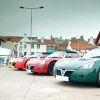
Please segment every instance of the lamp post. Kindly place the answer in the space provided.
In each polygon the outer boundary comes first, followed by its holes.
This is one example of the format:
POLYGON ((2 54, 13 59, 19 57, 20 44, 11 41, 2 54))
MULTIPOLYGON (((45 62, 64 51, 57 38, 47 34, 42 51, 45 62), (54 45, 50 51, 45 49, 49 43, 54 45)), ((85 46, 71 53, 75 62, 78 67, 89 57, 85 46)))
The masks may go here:
POLYGON ((30 55, 31 53, 31 44, 32 40, 31 42, 32 32, 32 10, 35 9, 33 10, 37 9, 41 9, 45 7, 42 6, 34 8, 32 8, 20 6, 21 9, 26 9, 30 10, 31 15, 30 26, 30 55))

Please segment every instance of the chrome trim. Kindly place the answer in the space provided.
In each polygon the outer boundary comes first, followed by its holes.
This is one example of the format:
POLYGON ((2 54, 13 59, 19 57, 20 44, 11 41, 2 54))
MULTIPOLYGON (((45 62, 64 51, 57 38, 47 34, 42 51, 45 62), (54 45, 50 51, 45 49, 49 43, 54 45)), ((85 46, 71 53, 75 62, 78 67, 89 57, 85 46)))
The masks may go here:
POLYGON ((61 76, 65 76, 63 75, 67 72, 65 71, 76 71, 74 70, 70 70, 60 69, 56 69, 61 71, 61 76))

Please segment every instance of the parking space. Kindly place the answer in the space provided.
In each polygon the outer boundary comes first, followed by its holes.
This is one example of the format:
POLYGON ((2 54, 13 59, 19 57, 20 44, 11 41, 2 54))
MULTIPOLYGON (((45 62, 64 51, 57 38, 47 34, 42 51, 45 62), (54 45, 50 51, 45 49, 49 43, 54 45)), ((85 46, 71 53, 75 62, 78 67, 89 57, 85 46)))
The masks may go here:
POLYGON ((37 75, 30 74, 25 71, 20 71, 16 69, 13 69, 9 67, 4 66, 1 66, 0 69, 0 100, 99 100, 100 98, 100 89, 98 88, 93 84, 83 84, 75 83, 63 82, 56 80, 53 76, 49 76, 45 74, 35 74, 37 75))

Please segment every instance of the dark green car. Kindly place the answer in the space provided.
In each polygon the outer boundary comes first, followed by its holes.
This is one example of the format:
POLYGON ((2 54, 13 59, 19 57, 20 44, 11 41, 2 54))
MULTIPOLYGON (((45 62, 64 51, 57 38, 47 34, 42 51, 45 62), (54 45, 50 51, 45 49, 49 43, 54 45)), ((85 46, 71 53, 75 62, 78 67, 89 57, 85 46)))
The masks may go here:
POLYGON ((100 47, 96 47, 96 48, 90 51, 81 58, 80 59, 76 58, 78 59, 73 58, 75 59, 71 58, 73 59, 62 59, 57 62, 56 63, 54 67, 54 75, 56 78, 57 79, 64 81, 74 81, 78 82, 91 83, 96 83, 99 87, 100 85, 100 47))

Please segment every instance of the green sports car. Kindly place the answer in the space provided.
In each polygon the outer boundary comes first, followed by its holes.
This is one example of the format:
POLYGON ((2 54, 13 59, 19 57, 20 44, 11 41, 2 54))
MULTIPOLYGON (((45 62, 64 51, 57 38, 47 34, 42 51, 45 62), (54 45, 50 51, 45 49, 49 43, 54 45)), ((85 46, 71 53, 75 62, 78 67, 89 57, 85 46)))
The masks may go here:
POLYGON ((86 54, 81 58, 80 59, 78 58, 74 59, 76 58, 66 59, 67 58, 62 59, 57 62, 56 63, 54 67, 54 75, 56 78, 56 79, 64 81, 74 81, 78 82, 91 83, 96 83, 99 87, 100 85, 100 47, 97 47, 93 49, 86 54))

